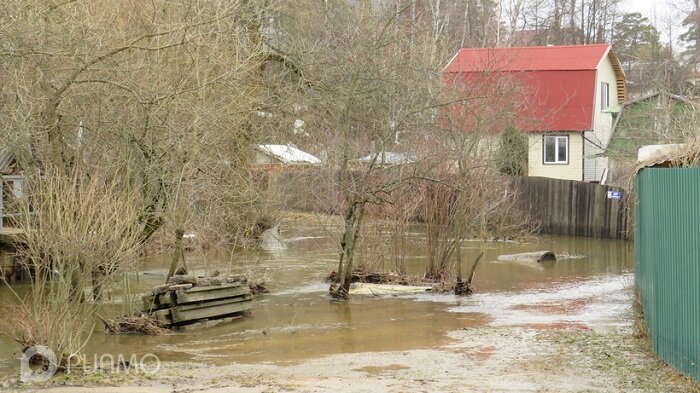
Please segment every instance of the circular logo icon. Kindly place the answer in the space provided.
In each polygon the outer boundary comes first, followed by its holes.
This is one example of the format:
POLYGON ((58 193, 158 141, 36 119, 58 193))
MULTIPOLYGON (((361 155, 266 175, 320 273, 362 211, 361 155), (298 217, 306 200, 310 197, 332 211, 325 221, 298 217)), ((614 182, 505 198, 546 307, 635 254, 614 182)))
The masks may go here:
POLYGON ((23 382, 43 382, 47 381, 54 376, 57 370, 57 359, 55 354, 50 348, 40 345, 29 347, 24 353, 20 361, 20 380, 23 382), (34 365, 34 369, 31 367, 34 365))
POLYGON ((158 356, 152 353, 148 353, 141 358, 140 365, 140 370, 147 374, 156 374, 160 370, 161 366, 160 360, 158 356))

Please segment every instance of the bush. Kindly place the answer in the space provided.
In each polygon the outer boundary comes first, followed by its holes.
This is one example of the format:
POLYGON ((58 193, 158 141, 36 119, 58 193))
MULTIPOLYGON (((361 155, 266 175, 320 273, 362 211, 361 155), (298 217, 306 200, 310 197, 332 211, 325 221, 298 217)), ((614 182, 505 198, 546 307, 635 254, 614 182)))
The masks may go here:
POLYGON ((521 176, 527 175, 528 157, 528 149, 526 137, 512 125, 509 125, 502 134, 498 150, 496 154, 496 164, 499 172, 506 175, 521 176))
POLYGON ((79 352, 92 331, 96 320, 97 299, 113 280, 132 264, 139 244, 138 237, 140 230, 137 193, 127 192, 123 184, 109 175, 101 176, 93 172, 89 177, 76 168, 66 175, 62 171, 47 169, 44 173, 28 177, 28 187, 24 198, 17 202, 21 217, 18 222, 24 233, 24 242, 17 249, 18 256, 26 261, 33 275, 29 295, 18 301, 22 312, 14 312, 16 317, 6 322, 2 329, 24 347, 44 345, 52 349, 59 359, 64 359, 79 352))

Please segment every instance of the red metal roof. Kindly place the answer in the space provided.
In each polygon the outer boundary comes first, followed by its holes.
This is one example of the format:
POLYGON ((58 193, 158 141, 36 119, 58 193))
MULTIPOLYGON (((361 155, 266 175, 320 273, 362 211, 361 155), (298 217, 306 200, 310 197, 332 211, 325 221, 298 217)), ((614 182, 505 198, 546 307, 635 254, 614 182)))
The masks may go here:
POLYGON ((506 79, 513 87, 514 94, 509 99, 518 100, 516 124, 521 131, 585 131, 593 129, 593 117, 596 68, 611 48, 608 44, 594 45, 480 49, 461 49, 444 69, 445 81, 453 84, 474 85, 487 92, 506 79))
POLYGON ((444 69, 445 73, 466 72, 499 71, 527 71, 564 70, 595 70, 610 48, 610 44, 597 44, 593 45, 542 46, 534 47, 490 48, 462 48, 444 69))

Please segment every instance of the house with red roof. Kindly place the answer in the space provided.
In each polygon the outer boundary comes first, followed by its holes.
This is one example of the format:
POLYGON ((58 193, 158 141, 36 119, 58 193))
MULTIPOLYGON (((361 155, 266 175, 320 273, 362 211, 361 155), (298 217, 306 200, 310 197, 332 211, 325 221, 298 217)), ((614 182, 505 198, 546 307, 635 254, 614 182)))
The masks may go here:
POLYGON ((451 86, 474 90, 491 99, 489 106, 491 110, 487 119, 463 121, 464 126, 469 129, 475 124, 490 124, 492 128, 504 128, 502 116, 506 111, 511 114, 509 122, 526 135, 528 142, 528 175, 593 182, 605 182, 608 170, 607 158, 602 156, 611 138, 614 120, 626 98, 625 75, 610 44, 583 45, 495 48, 465 48, 460 50, 443 70, 443 80, 451 86))

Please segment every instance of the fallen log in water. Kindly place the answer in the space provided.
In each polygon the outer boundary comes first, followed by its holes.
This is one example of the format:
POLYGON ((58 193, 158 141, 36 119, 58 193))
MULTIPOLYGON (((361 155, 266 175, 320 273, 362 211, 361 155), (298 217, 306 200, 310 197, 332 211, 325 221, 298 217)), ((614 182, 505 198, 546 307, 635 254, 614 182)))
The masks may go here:
POLYGON ((539 263, 556 262, 557 259, 555 254, 550 251, 536 251, 534 252, 530 252, 515 254, 506 255, 502 255, 498 256, 498 261, 506 261, 529 262, 535 262, 539 263))

